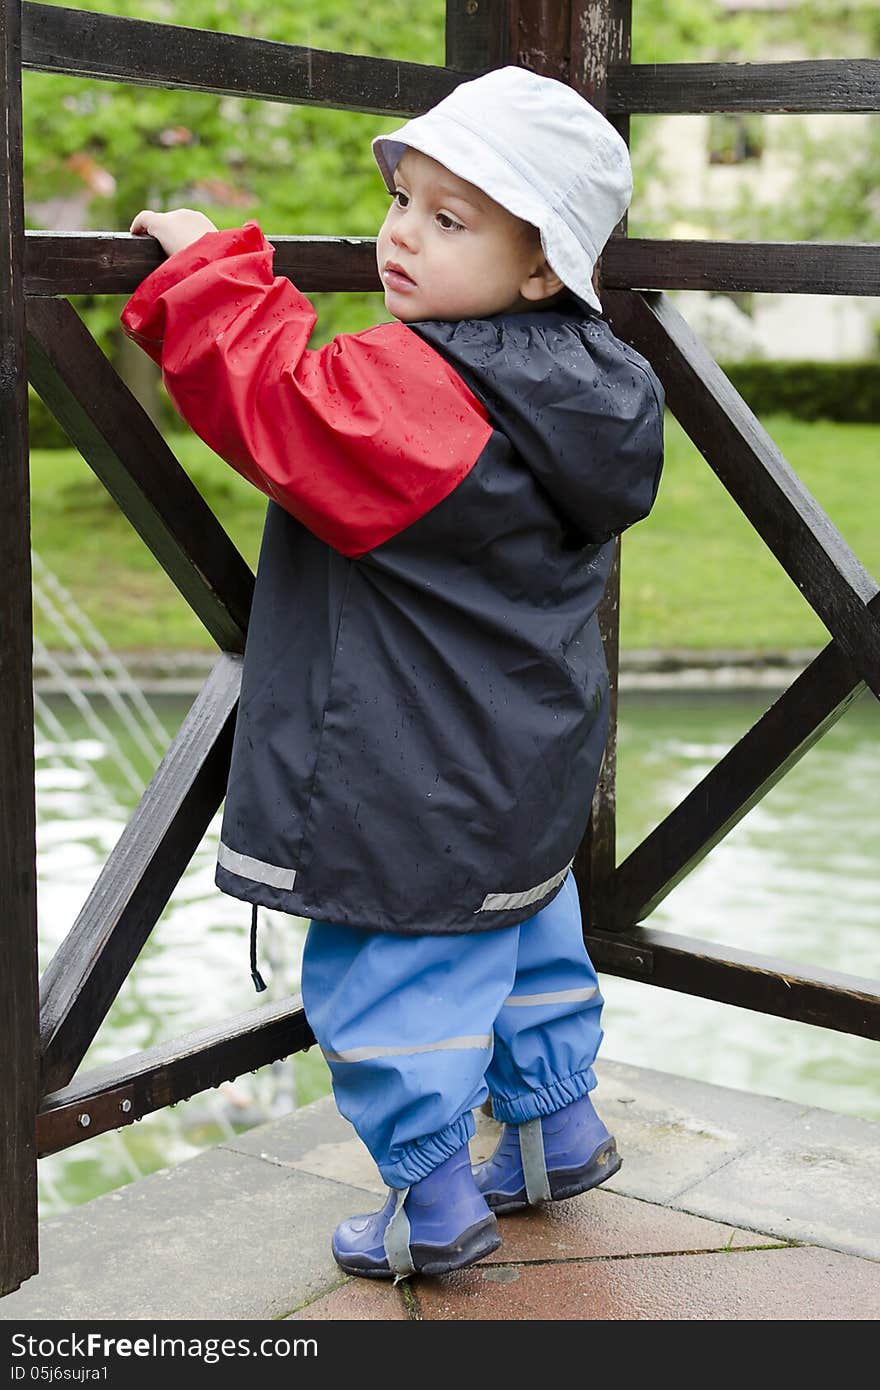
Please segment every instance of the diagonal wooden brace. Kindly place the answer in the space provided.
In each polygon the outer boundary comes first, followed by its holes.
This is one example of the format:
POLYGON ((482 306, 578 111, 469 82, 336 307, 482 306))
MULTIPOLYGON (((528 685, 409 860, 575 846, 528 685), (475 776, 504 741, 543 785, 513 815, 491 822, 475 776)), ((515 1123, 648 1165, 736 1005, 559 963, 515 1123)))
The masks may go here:
POLYGON ((139 403, 119 377, 72 306, 66 300, 30 299, 27 304, 29 374, 33 385, 219 646, 227 651, 243 651, 254 581, 252 572, 139 403))
POLYGON ((649 359, 666 389, 667 405, 838 644, 860 678, 880 698, 880 617, 867 606, 880 589, 811 495, 747 405, 665 294, 606 291, 608 317, 615 332, 649 359))
MULTIPOLYGON (((595 924, 605 930, 623 931, 646 918, 672 890, 825 733, 866 690, 835 643, 830 643, 705 777, 640 843, 602 885, 603 891, 594 911, 595 924)), ((880 597, 870 605, 880 613, 880 597)))
POLYGON ((224 795, 241 674, 241 657, 221 655, 108 859, 78 917, 47 968, 41 983, 41 1040, 43 1091, 67 1085, 78 1067, 205 832, 224 795))

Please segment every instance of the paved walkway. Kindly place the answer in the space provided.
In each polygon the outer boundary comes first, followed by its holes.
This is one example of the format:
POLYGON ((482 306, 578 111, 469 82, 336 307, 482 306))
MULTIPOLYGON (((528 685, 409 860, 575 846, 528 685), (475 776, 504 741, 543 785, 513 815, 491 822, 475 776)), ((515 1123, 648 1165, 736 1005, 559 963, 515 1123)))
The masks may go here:
MULTIPOLYGON (((880 1124, 604 1060, 597 1067, 596 1106, 617 1138, 624 1166, 604 1187, 565 1202, 502 1218, 503 1247, 487 1260, 456 1275, 389 1283, 343 1277, 329 1254, 329 1232, 343 1216, 376 1209, 384 1191, 367 1154, 329 1098, 44 1223, 41 1234, 42 1272, 0 1303, 0 1320, 85 1319, 497 1320, 876 1319, 880 1311, 880 1124)), ((474 1156, 491 1150, 498 1126, 481 1116, 474 1156)))

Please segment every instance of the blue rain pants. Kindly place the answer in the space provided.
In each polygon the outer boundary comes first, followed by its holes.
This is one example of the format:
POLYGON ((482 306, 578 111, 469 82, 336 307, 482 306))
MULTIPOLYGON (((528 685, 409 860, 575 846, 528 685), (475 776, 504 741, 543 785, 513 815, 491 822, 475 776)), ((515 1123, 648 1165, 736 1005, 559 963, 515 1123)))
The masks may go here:
POLYGON ((603 1034, 599 1023, 603 1001, 584 943, 576 888, 571 873, 550 905, 517 926, 471 934, 404 936, 318 921, 310 923, 302 963, 302 995, 309 1023, 330 1067, 336 1104, 369 1149, 387 1186, 401 1190, 420 1180, 461 1148, 474 1134, 473 1112, 491 1093, 495 1118, 517 1124, 560 1110, 596 1087, 593 1065, 603 1034))

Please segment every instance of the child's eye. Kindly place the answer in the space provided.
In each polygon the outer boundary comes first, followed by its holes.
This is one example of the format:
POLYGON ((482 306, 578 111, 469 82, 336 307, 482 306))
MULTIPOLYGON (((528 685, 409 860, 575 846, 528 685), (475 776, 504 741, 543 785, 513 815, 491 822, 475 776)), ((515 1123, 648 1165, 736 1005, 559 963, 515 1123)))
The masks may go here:
POLYGON ((445 230, 464 230, 463 224, 460 223, 447 214, 438 212, 437 217, 441 224, 445 230))
POLYGON ((405 207, 408 201, 408 195, 398 188, 391 196, 393 200, 396 201, 398 206, 405 207))

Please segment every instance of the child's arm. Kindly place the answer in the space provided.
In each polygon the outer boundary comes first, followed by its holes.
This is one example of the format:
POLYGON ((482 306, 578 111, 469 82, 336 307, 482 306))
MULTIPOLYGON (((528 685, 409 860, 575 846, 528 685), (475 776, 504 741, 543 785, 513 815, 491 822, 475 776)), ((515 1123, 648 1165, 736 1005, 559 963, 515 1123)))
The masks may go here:
POLYGON ((140 285, 122 312, 122 328, 162 367, 164 383, 177 410, 216 453, 333 547, 350 556, 362 555, 409 525, 453 491, 480 454, 491 432, 486 410, 444 358, 401 322, 382 324, 358 334, 342 334, 318 351, 306 350, 316 318, 314 307, 286 278, 272 275, 273 249, 254 220, 237 229, 200 231, 199 215, 179 210, 168 214, 138 214, 168 220, 152 223, 161 240, 179 248, 140 285))

